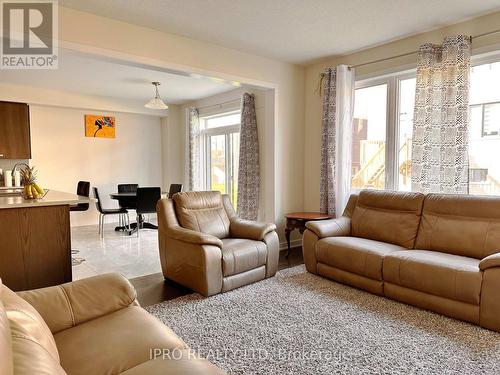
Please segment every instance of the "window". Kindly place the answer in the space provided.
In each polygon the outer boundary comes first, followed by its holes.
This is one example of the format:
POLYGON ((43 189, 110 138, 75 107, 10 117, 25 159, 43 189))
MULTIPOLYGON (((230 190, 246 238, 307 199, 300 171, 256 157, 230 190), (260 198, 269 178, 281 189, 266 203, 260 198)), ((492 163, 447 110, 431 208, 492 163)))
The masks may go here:
POLYGON ((219 191, 223 194, 228 194, 235 208, 237 205, 237 191, 240 138, 240 111, 209 116, 200 118, 204 143, 202 159, 204 162, 205 186, 206 190, 210 190, 219 191))
POLYGON ((381 84, 355 90, 355 103, 353 119, 352 170, 352 187, 356 189, 371 188, 384 189, 385 185, 385 161, 387 114, 387 84, 381 84))
POLYGON ((353 123, 352 164, 352 185, 353 190, 368 188, 411 190, 411 145, 416 78, 412 74, 400 74, 356 83, 353 123))
MULTIPOLYGON (((382 77, 356 82, 353 128, 352 167, 352 190, 365 188, 390 189, 411 191, 411 147, 416 83, 415 72, 382 77)), ((500 90, 495 83, 500 82, 500 63, 497 58, 491 62, 474 63, 470 73, 469 152, 469 194, 489 194, 500 195, 500 164, 496 161, 500 144, 500 90)))
POLYGON ((500 195, 500 166, 497 161, 500 148, 500 89, 496 83, 500 81, 500 62, 478 64, 472 67, 470 78, 470 104, 469 121, 470 125, 469 138, 469 194, 485 194, 500 195))
POLYGON ((481 137, 496 136, 500 136, 500 101, 495 103, 486 103, 474 105, 470 105, 470 122, 480 126, 481 130, 481 137))

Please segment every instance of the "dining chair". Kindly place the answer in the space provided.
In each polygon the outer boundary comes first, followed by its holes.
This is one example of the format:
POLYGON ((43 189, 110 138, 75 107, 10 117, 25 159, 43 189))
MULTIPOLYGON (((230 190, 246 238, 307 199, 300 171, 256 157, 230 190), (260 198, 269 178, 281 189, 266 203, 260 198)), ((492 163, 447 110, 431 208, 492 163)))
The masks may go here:
POLYGON ((139 232, 142 225, 143 219, 144 214, 156 213, 156 207, 157 203, 161 198, 161 187, 139 187, 137 190, 136 211, 137 215, 137 236, 139 236, 139 232))
POLYGON ((137 184, 118 184, 118 193, 125 193, 132 192, 136 192, 139 185, 137 184))
POLYGON ((181 184, 171 184, 169 189, 168 198, 172 198, 174 194, 179 193, 183 190, 182 189, 183 185, 181 184))
MULTIPOLYGON (((135 197, 123 197, 119 199, 118 200, 119 206, 128 210, 137 208, 135 206, 135 197)), ((118 193, 135 193, 137 192, 138 184, 118 184, 117 189, 118 187, 118 193)), ((126 226, 125 219, 125 215, 121 215, 120 217, 121 219, 120 226, 126 226)))
POLYGON ((96 207, 99 213, 99 233, 103 238, 104 224, 104 220, 105 216, 110 215, 124 215, 123 221, 126 221, 126 225, 130 227, 130 223, 127 209, 121 208, 106 209, 102 207, 102 203, 99 194, 98 189, 95 187, 93 188, 94 196, 96 199, 96 207))
MULTIPOLYGON (((79 181, 77 185, 77 195, 87 197, 89 197, 90 193, 90 182, 86 181, 79 181)), ((72 205, 70 207, 70 211, 87 211, 89 208, 89 203, 78 203, 80 204, 72 205)))
MULTIPOLYGON (((89 197, 90 193, 90 182, 86 181, 78 181, 77 188, 76 192, 78 196, 89 197)), ((75 205, 70 205, 69 209, 72 212, 81 212, 89 210, 89 203, 80 203, 75 205)), ((79 253, 79 250, 75 249, 71 249, 71 255, 72 267, 81 264, 85 259, 80 257, 72 256, 79 253)))

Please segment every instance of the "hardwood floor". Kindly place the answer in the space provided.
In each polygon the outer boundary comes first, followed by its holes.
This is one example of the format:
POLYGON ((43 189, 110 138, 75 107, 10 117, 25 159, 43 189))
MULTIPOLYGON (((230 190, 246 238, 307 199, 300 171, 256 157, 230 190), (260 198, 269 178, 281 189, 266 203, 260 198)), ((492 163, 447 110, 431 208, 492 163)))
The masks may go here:
MULTIPOLYGON (((155 274, 134 278, 130 280, 136 289, 137 290, 139 303, 144 307, 192 293, 192 291, 170 280, 165 280, 162 273, 155 273, 155 274)), ((302 247, 296 247, 291 249, 290 257, 286 258, 286 251, 281 251, 278 268, 280 270, 296 266, 303 263, 302 252, 302 247)))

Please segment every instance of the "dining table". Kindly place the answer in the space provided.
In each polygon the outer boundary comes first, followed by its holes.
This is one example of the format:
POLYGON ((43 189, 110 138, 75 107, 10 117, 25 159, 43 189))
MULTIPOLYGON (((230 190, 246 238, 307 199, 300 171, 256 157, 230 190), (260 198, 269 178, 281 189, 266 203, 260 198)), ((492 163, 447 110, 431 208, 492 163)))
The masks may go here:
MULTIPOLYGON (((137 205, 137 192, 116 192, 110 194, 110 199, 118 200, 120 207, 123 207, 127 209, 135 209, 137 205)), ((116 226, 114 231, 121 231, 126 232, 130 235, 136 232, 138 228, 158 229, 158 226, 152 223, 145 221, 143 214, 138 215, 138 222, 133 222, 128 226, 116 226)), ((164 198, 168 196, 168 192, 161 192, 161 197, 164 198)))

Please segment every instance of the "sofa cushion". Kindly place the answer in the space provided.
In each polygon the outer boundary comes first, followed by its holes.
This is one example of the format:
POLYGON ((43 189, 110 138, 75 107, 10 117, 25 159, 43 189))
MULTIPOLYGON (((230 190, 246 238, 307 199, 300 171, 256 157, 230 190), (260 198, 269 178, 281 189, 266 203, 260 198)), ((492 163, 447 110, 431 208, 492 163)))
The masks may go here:
POLYGON ((482 273, 479 269, 479 263, 477 259, 425 250, 408 250, 391 253, 387 255, 384 260, 383 271, 384 281, 434 295, 475 305, 479 305, 482 279, 482 273))
POLYGON ((26 339, 35 342, 47 351, 47 352, 55 361, 59 362, 59 355, 54 338, 49 328, 43 319, 34 307, 20 297, 15 293, 5 286, 0 286, 2 289, 2 302, 9 320, 11 332, 12 336, 22 337, 26 339))
POLYGON ((2 302, 2 283, 0 279, 0 358, 2 359, 0 362, 0 374, 11 375, 13 374, 12 345, 11 333, 9 321, 6 314, 5 309, 2 302))
POLYGON ((317 261, 342 270, 347 271, 376 280, 382 281, 382 266, 384 257, 391 253, 406 249, 400 246, 372 240, 363 238, 349 237, 332 237, 319 240, 316 249, 316 255, 317 261))
POLYGON ((9 328, 11 335, 13 366, 14 374, 29 374, 54 375, 65 374, 59 363, 59 354, 52 334, 49 328, 41 316, 31 305, 5 286, 0 283, 1 295, 1 302, 5 314, 8 320, 9 328))
POLYGON ((415 247, 421 249, 426 249, 480 259, 500 251, 500 199, 493 197, 461 195, 427 194, 423 208, 421 224, 419 230, 415 247))
MULTIPOLYGON (((156 348, 171 350, 175 348, 187 349, 184 342, 170 329, 140 307, 136 306, 131 306, 115 312, 62 331, 54 335, 58 347, 63 368, 71 375, 118 374, 150 360, 152 350, 156 348)), ((168 373, 168 362, 165 362, 165 369, 164 373, 168 373)))
POLYGON ((241 273, 265 265, 267 258, 267 247, 265 243, 261 241, 250 240, 246 239, 228 238, 222 240, 223 244, 222 250, 223 274, 225 276, 229 276, 241 273))
POLYGON ((230 221, 223 204, 221 192, 184 192, 175 194, 173 198, 175 205, 175 209, 177 217, 181 226, 185 228, 209 234, 219 238, 225 238, 229 236, 229 231, 230 221))
POLYGON ((425 195, 417 193, 370 190, 361 191, 352 217, 351 232, 352 236, 381 241, 401 246, 407 248, 413 248, 417 234, 419 225, 421 212, 425 195))

